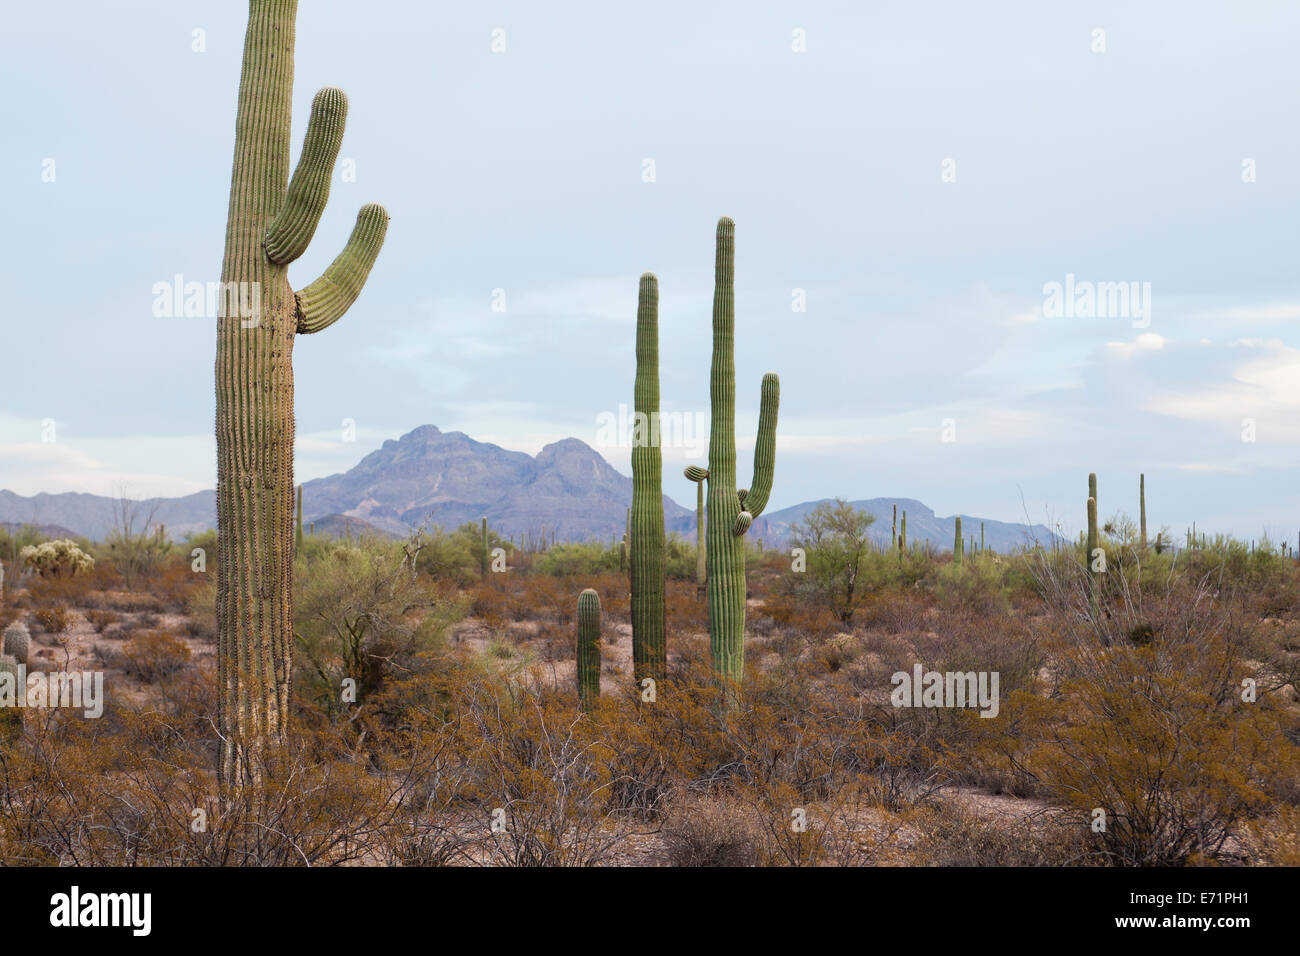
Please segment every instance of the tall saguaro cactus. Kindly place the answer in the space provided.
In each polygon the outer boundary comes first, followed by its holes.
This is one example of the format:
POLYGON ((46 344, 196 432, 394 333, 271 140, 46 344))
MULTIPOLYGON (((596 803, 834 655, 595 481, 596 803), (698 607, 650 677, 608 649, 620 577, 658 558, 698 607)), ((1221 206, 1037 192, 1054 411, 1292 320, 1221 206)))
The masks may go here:
POLYGON ((1145 552, 1148 545, 1145 494, 1145 478, 1144 473, 1140 475, 1140 546, 1142 551, 1145 552))
POLYGON ((586 589, 579 594, 577 609, 577 633, 576 668, 579 699, 584 709, 591 709, 600 694, 601 651, 600 647, 601 627, 601 609, 598 592, 593 589, 586 589))
POLYGON ((953 550, 955 564, 961 565, 963 561, 963 546, 962 523, 961 516, 957 515, 955 521, 955 534, 953 550))
POLYGON ((218 624, 219 778, 223 786, 240 785, 256 773, 255 753, 281 736, 288 720, 293 633, 294 425, 292 354, 297 335, 319 332, 339 319, 358 295, 383 242, 389 216, 380 205, 363 206, 345 248, 319 278, 296 293, 289 285, 287 267, 306 250, 323 212, 343 132, 347 102, 341 89, 323 88, 314 98, 300 161, 290 181, 290 132, 297 0, 250 0, 235 128, 235 145, 221 286, 228 297, 246 298, 255 311, 224 309, 218 320, 216 364, 217 511, 220 548, 216 607, 218 624))
POLYGON ((707 518, 706 588, 710 623, 710 649, 715 674, 724 681, 739 682, 744 674, 744 632, 746 587, 743 536, 767 504, 773 478, 776 423, 779 403, 779 376, 767 372, 762 378, 758 432, 755 447, 753 484, 747 489, 736 488, 734 330, 734 221, 724 216, 717 224, 715 259, 715 292, 712 323, 713 345, 710 379, 711 421, 708 469, 688 465, 685 474, 690 481, 708 481, 707 518))
POLYGON ((665 604, 665 530, 662 483, 662 455, 659 430, 660 395, 658 349, 658 285, 655 275, 646 272, 640 277, 636 332, 636 369, 634 385, 634 409, 636 425, 631 456, 633 483, 633 498, 630 516, 630 598, 634 676, 638 684, 646 677, 661 681, 666 671, 665 604))

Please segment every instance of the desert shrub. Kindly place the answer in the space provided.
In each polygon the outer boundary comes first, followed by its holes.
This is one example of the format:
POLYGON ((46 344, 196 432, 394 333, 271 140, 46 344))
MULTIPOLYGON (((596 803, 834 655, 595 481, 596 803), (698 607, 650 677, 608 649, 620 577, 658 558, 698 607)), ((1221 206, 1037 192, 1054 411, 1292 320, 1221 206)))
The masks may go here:
POLYGON ((1009 609, 1009 598, 1003 584, 1004 560, 995 555, 985 555, 977 557, 968 555, 962 564, 949 563, 939 570, 936 586, 936 592, 947 609, 961 607, 987 614, 1002 613, 1009 609))
POLYGON ((533 562, 533 570, 538 574, 568 576, 586 576, 619 571, 620 556, 618 547, 609 547, 596 542, 572 543, 567 542, 558 544, 535 556, 533 562))
POLYGON ((61 604, 50 604, 38 608, 33 612, 33 616, 43 630, 50 634, 60 634, 65 631, 68 623, 68 615, 67 608, 61 604))
POLYGON ((172 544, 161 525, 139 531, 135 530, 132 521, 126 520, 110 531, 103 544, 102 552, 120 574, 127 589, 132 589, 143 578, 152 576, 171 551, 172 544))
POLYGON ((85 617, 96 633, 103 633, 106 628, 120 620, 120 615, 113 611, 107 610, 92 609, 85 612, 85 617))
POLYGON ((818 505, 792 528, 793 546, 805 551, 806 571, 790 574, 790 585, 796 593, 828 608, 844 623, 850 623, 856 610, 868 589, 866 574, 870 557, 874 550, 867 531, 874 520, 873 514, 853 508, 846 500, 838 499, 834 503, 824 502, 818 505))
POLYGON ((429 580, 414 569, 400 544, 368 539, 353 546, 339 544, 318 560, 305 563, 295 580, 296 687, 326 713, 335 716, 345 705, 339 697, 345 679, 355 680, 358 702, 378 694, 388 676, 404 667, 412 656, 432 649, 442 638, 446 628, 463 614, 462 606, 440 602, 429 580))
POLYGON ((925 864, 933 866, 964 866, 1019 867, 1081 865, 1092 859, 1088 826, 1077 821, 1061 823, 1041 814, 1035 819, 1019 814, 982 815, 953 800, 945 800, 937 806, 922 809, 912 816, 912 823, 920 830, 918 852, 925 864))
POLYGON ((122 667, 131 676, 146 683, 154 683, 172 678, 189 665, 191 654, 190 648, 183 640, 165 631, 142 631, 127 640, 122 650, 122 667))
POLYGON ((748 867, 758 865, 762 856, 763 834, 747 806, 730 798, 697 797, 683 802, 669 813, 663 824, 662 837, 670 865, 690 867, 748 867))

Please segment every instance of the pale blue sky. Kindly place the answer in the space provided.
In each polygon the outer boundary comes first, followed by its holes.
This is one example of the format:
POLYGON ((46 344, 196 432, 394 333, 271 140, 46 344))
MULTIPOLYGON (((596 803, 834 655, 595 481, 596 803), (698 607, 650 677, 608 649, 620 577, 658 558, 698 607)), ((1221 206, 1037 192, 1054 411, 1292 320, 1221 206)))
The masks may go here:
MULTIPOLYGON (((312 247, 290 272, 296 288, 312 280, 341 248, 361 203, 384 202, 393 217, 386 244, 361 299, 338 325, 296 346, 299 478, 344 471, 381 442, 427 422, 528 452, 569 434, 595 444, 597 416, 631 400, 637 276, 652 269, 660 281, 663 409, 693 415, 707 409, 713 228, 720 214, 737 219, 738 433, 753 436, 761 374, 777 370, 783 385, 773 509, 827 495, 917 497, 941 512, 1081 523, 1088 470, 1100 473, 1103 514, 1136 507, 1138 471, 1146 471, 1152 524, 1296 537, 1300 426, 1300 252, 1293 237, 1300 217, 1299 7, 1292 3, 658 3, 648 7, 579 2, 440 4, 309 0, 298 13, 294 152, 315 90, 330 83, 347 89, 352 104, 341 157, 355 161, 356 182, 338 181, 312 247), (1129 318, 1045 318, 1043 286, 1070 273, 1082 281, 1151 283, 1150 327, 1136 329, 1129 318), (339 440, 342 420, 356 420, 356 444, 339 440), (807 312, 791 312, 793 289, 806 289, 807 312), (507 312, 491 311, 493 289, 505 289, 507 312), (506 52, 491 52, 493 28, 505 30, 506 52), (1255 419, 1256 442, 1242 442, 1242 419, 1255 419), (957 442, 939 440, 946 418, 955 419, 957 442), (656 182, 642 182, 644 159, 655 160, 656 182), (807 52, 792 51, 794 30, 805 30, 807 52), (1244 159, 1255 161, 1256 182, 1242 182, 1244 159), (1092 52, 1095 28, 1105 30, 1105 53, 1092 52), (940 177, 951 157, 957 181, 940 177)), ((151 287, 177 273, 204 283, 219 278, 245 3, 136 2, 6 5, 0 25, 0 68, 5 84, 0 194, 10 222, 0 247, 9 269, 0 414, 0 488, 182 494, 214 484, 212 320, 153 317, 151 287), (57 441, 42 442, 42 420, 54 419, 57 441), (55 159, 56 181, 42 182, 44 159, 55 159), (193 29, 203 29, 206 52, 193 52, 193 29)), ((689 503, 680 450, 667 451, 666 493, 689 503)), ((629 472, 627 449, 602 448, 616 468, 629 472)))

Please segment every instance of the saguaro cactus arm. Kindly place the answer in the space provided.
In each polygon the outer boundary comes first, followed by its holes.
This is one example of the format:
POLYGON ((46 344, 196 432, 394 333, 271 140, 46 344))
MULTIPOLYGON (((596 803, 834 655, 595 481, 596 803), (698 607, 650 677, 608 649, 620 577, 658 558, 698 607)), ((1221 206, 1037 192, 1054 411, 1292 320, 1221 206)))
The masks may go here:
POLYGON ((314 98, 302 153, 286 193, 284 205, 270 226, 265 241, 265 250, 269 259, 276 264, 285 265, 294 261, 304 253, 314 234, 328 199, 331 177, 343 137, 347 111, 347 98, 343 91, 333 86, 320 89, 314 98))
POLYGON ((774 468, 775 433, 778 415, 780 387, 778 374, 769 372, 762 378, 759 420, 754 459, 754 473, 752 487, 738 491, 738 496, 743 509, 733 525, 733 534, 740 536, 748 530, 753 518, 761 514, 767 504, 772 484, 774 468))
POLYGON ((389 219, 386 209, 377 204, 367 204, 359 211, 356 223, 345 248, 320 277, 297 294, 297 332, 305 334, 315 333, 335 323, 350 307, 359 295, 384 241, 389 219))

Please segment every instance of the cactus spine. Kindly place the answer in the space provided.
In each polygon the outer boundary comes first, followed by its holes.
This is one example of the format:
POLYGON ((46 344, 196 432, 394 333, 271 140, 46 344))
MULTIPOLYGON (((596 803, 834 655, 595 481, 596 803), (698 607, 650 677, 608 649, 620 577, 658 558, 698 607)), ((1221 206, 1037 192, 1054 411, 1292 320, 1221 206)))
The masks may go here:
POLYGON ((300 554, 303 544, 303 490, 302 485, 298 485, 297 492, 295 533, 295 552, 300 554))
POLYGON ((316 333, 337 321, 357 297, 382 244, 389 217, 380 205, 363 206, 347 245, 319 279, 295 293, 288 284, 287 267, 305 251, 323 212, 344 126, 347 99, 340 89, 324 88, 315 97, 300 159, 291 182, 289 173, 296 0, 250 0, 239 92, 228 220, 221 277, 222 289, 237 290, 239 308, 225 308, 217 321, 216 384, 217 506, 220 553, 217 582, 219 779, 223 786, 237 786, 253 777, 262 745, 279 740, 288 721, 293 638, 293 471, 294 425, 292 353, 297 335, 316 333))
POLYGON ((647 676, 661 682, 666 671, 665 604, 665 532, 662 483, 662 455, 659 430, 660 396, 659 369, 658 296, 657 278, 649 271, 641 276, 639 284, 635 351, 634 410, 635 429, 631 458, 633 482, 630 554, 631 616, 634 677, 638 684, 647 676))
POLYGON ((593 589, 586 589, 579 594, 577 609, 577 634, 576 667, 579 700, 584 709, 591 709, 600 694, 600 679, 601 657, 600 643, 601 629, 601 609, 598 593, 593 589))
POLYGON ((958 565, 962 565, 963 553, 963 547, 962 524, 961 517, 959 514, 955 520, 954 557, 954 563, 958 565))
POLYGON ((1140 474, 1140 545, 1143 552, 1145 552, 1148 544, 1147 533, 1146 506, 1145 503, 1145 478, 1144 474, 1140 474))
POLYGON ((708 480, 706 539, 706 585, 710 624, 710 648, 715 674, 722 680, 739 683, 744 673, 744 633, 746 586, 743 542, 739 540, 766 506, 771 488, 774 465, 775 432, 779 402, 779 377, 771 372, 762 378, 759 424, 755 448, 753 485, 748 489, 736 488, 734 332, 734 222, 725 216, 717 224, 715 258, 715 291, 712 326, 713 344, 710 377, 711 422, 708 469, 688 466, 685 476, 692 481, 708 480))

